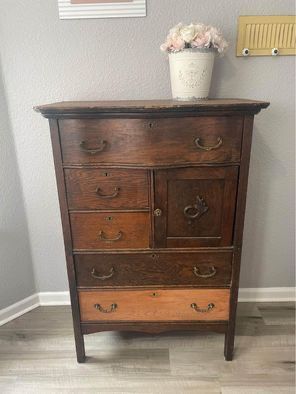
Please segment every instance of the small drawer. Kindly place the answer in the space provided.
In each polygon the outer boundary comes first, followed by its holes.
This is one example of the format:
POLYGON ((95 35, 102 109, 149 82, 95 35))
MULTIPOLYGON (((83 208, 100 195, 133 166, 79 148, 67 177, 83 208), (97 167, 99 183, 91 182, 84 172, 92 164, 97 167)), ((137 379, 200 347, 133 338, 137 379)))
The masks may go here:
POLYGON ((128 248, 132 249, 149 247, 149 236, 150 224, 149 213, 137 213, 131 212, 127 213, 107 212, 102 213, 84 212, 79 213, 71 213, 70 217, 72 233, 73 249, 83 249, 88 250, 99 249, 123 249, 128 248))
POLYGON ((70 209, 133 209, 148 208, 149 204, 148 199, 149 192, 148 183, 148 171, 138 170, 110 169, 95 169, 86 168, 82 169, 65 169, 65 175, 69 210, 70 209))
POLYGON ((231 272, 232 252, 214 252, 210 253, 202 252, 180 253, 176 252, 172 253, 159 252, 155 253, 141 253, 93 255, 75 255, 75 264, 77 283, 77 287, 95 287, 99 288, 118 287, 135 287, 159 285, 167 287, 176 286, 195 286, 199 287, 220 286, 230 286, 231 272))
POLYGON ((205 117, 194 117, 147 119, 68 119, 60 120, 59 124, 63 161, 67 164, 118 164, 146 166, 151 166, 175 164, 240 162, 240 157, 243 123, 243 118, 239 116, 215 116, 205 117))
POLYGON ((186 321, 224 321, 229 319, 229 301, 230 291, 227 289, 207 289, 203 290, 199 289, 188 290, 184 289, 180 290, 155 290, 123 290, 113 291, 109 290, 92 292, 88 291, 80 291, 79 295, 80 313, 82 322, 93 321, 186 321))

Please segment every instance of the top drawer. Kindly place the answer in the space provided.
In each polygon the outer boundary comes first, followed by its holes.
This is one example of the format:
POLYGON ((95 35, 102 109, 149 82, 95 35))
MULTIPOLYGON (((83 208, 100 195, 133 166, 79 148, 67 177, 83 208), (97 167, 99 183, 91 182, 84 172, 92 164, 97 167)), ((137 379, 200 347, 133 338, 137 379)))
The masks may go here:
POLYGON ((59 121, 60 132, 63 160, 65 164, 117 164, 153 166, 171 164, 239 162, 240 156, 243 121, 241 116, 223 117, 216 116, 212 117, 197 117, 154 119, 67 119, 59 121))

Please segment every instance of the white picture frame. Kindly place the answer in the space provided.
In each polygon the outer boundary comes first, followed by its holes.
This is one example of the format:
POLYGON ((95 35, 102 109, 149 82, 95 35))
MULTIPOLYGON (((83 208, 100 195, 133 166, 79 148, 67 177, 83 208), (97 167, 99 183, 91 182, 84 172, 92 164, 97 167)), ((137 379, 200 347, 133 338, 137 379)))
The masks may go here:
POLYGON ((104 18, 136 17, 146 17, 146 0, 58 0, 59 15, 60 19, 81 19, 104 18))

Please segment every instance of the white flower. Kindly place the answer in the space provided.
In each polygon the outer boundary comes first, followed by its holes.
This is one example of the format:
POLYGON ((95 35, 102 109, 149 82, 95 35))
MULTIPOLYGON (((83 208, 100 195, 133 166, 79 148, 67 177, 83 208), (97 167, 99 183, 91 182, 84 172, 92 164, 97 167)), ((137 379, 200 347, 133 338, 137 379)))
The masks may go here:
POLYGON ((183 40, 187 43, 191 43, 193 40, 196 34, 196 32, 195 25, 194 25, 191 23, 190 25, 182 27, 180 30, 180 33, 183 40))
POLYGON ((182 29, 183 25, 184 24, 180 23, 178 24, 172 28, 170 29, 169 34, 171 36, 181 35, 180 34, 180 30, 182 29))

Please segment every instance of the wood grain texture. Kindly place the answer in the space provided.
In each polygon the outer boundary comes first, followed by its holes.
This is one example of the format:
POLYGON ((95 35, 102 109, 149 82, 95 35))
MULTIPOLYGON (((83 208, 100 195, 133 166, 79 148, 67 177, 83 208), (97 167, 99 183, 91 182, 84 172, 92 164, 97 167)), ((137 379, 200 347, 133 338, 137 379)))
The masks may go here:
POLYGON ((55 168, 61 216, 63 231, 64 243, 66 259, 68 280, 69 284, 71 302, 72 306, 72 314, 74 330, 77 360, 80 363, 85 361, 85 354, 84 341, 80 325, 80 313, 78 301, 78 296, 76 286, 76 278, 73 258, 72 249, 72 239, 69 216, 67 208, 66 190, 63 170, 62 165, 61 150, 59 137, 58 122, 52 118, 49 122, 55 168))
POLYGON ((84 334, 110 330, 127 330, 159 333, 167 330, 200 329, 225 333, 225 360, 231 360, 233 355, 236 310, 238 291, 242 238, 253 121, 253 115, 270 103, 247 100, 227 99, 192 102, 156 101, 94 102, 61 103, 35 108, 50 119, 68 268, 77 355, 78 362, 84 361, 84 334), (211 294, 218 306, 208 309, 194 301, 187 303, 192 294, 202 295, 200 301, 210 303, 207 296, 211 294), (98 295, 104 303, 96 309, 87 302, 98 295), (79 316, 78 286, 84 317, 79 316), (148 295, 148 287, 158 293, 148 295))
POLYGON ((191 163, 204 163, 209 162, 213 163, 236 162, 240 160, 240 154, 242 130, 242 117, 238 116, 230 117, 214 117, 170 118, 149 120, 135 119, 86 119, 82 120, 76 119, 59 120, 59 123, 64 164, 108 163, 113 164, 133 164, 151 166, 157 165, 191 163), (217 145, 217 141, 221 139, 222 143, 217 149, 209 150, 204 150, 198 147, 195 142, 196 138, 200 138, 200 146, 211 147, 217 145), (98 153, 91 153, 97 149, 98 153), (88 148, 91 152, 87 152, 88 148))
POLYGON ((229 286, 231 273, 232 252, 210 253, 212 252, 170 253, 152 253, 147 254, 139 253, 128 254, 82 255, 75 255, 75 264, 77 283, 77 287, 119 287, 156 285, 169 286, 180 286, 184 287, 193 286, 229 286))
POLYGON ((158 170, 155 174, 155 207, 159 208, 164 212, 161 216, 155 218, 155 224, 158 228, 156 234, 156 238, 155 242, 157 247, 179 247, 224 246, 232 245, 233 225, 235 208, 238 168, 234 166, 232 167, 198 168, 158 170), (202 199, 207 209, 204 213, 196 218, 190 219, 184 213, 185 208, 191 206, 188 212, 194 214, 199 211, 195 206, 198 197, 202 199))
POLYGON ((235 248, 233 257, 232 281, 230 303, 230 313, 229 326, 225 338, 225 350, 224 352, 226 360, 231 361, 233 356, 235 332, 236 314, 237 302, 238 298, 239 282, 241 259, 242 243, 244 222, 246 202, 247 192, 248 178, 251 150, 254 116, 246 116, 244 122, 244 129, 242 149, 242 162, 240 167, 240 171, 238 183, 238 187, 237 204, 234 231, 234 244, 235 248))
POLYGON ((228 320, 229 314, 229 297, 230 291, 227 289, 215 289, 173 290, 152 289, 148 290, 120 290, 114 291, 110 290, 98 291, 79 291, 79 302, 82 322, 91 321, 164 321, 217 321, 228 320), (117 305, 115 312, 107 313, 102 312, 93 306, 99 303, 104 310, 109 310, 112 303, 117 305), (206 310, 209 304, 215 304, 212 310, 202 312, 194 310, 191 306, 192 303, 196 303, 197 307, 206 310))
POLYGON ((83 169, 65 169, 65 176, 67 191, 68 206, 70 210, 105 209, 132 209, 149 208, 148 196, 149 192, 148 175, 147 171, 139 170, 109 169, 95 169, 85 168, 83 169))
POLYGON ((149 213, 133 212, 126 213, 110 211, 102 213, 92 213, 88 212, 80 213, 71 213, 70 218, 72 231, 73 245, 73 250, 102 249, 116 249, 127 248, 131 249, 138 248, 149 248, 149 234, 150 228, 149 213))

